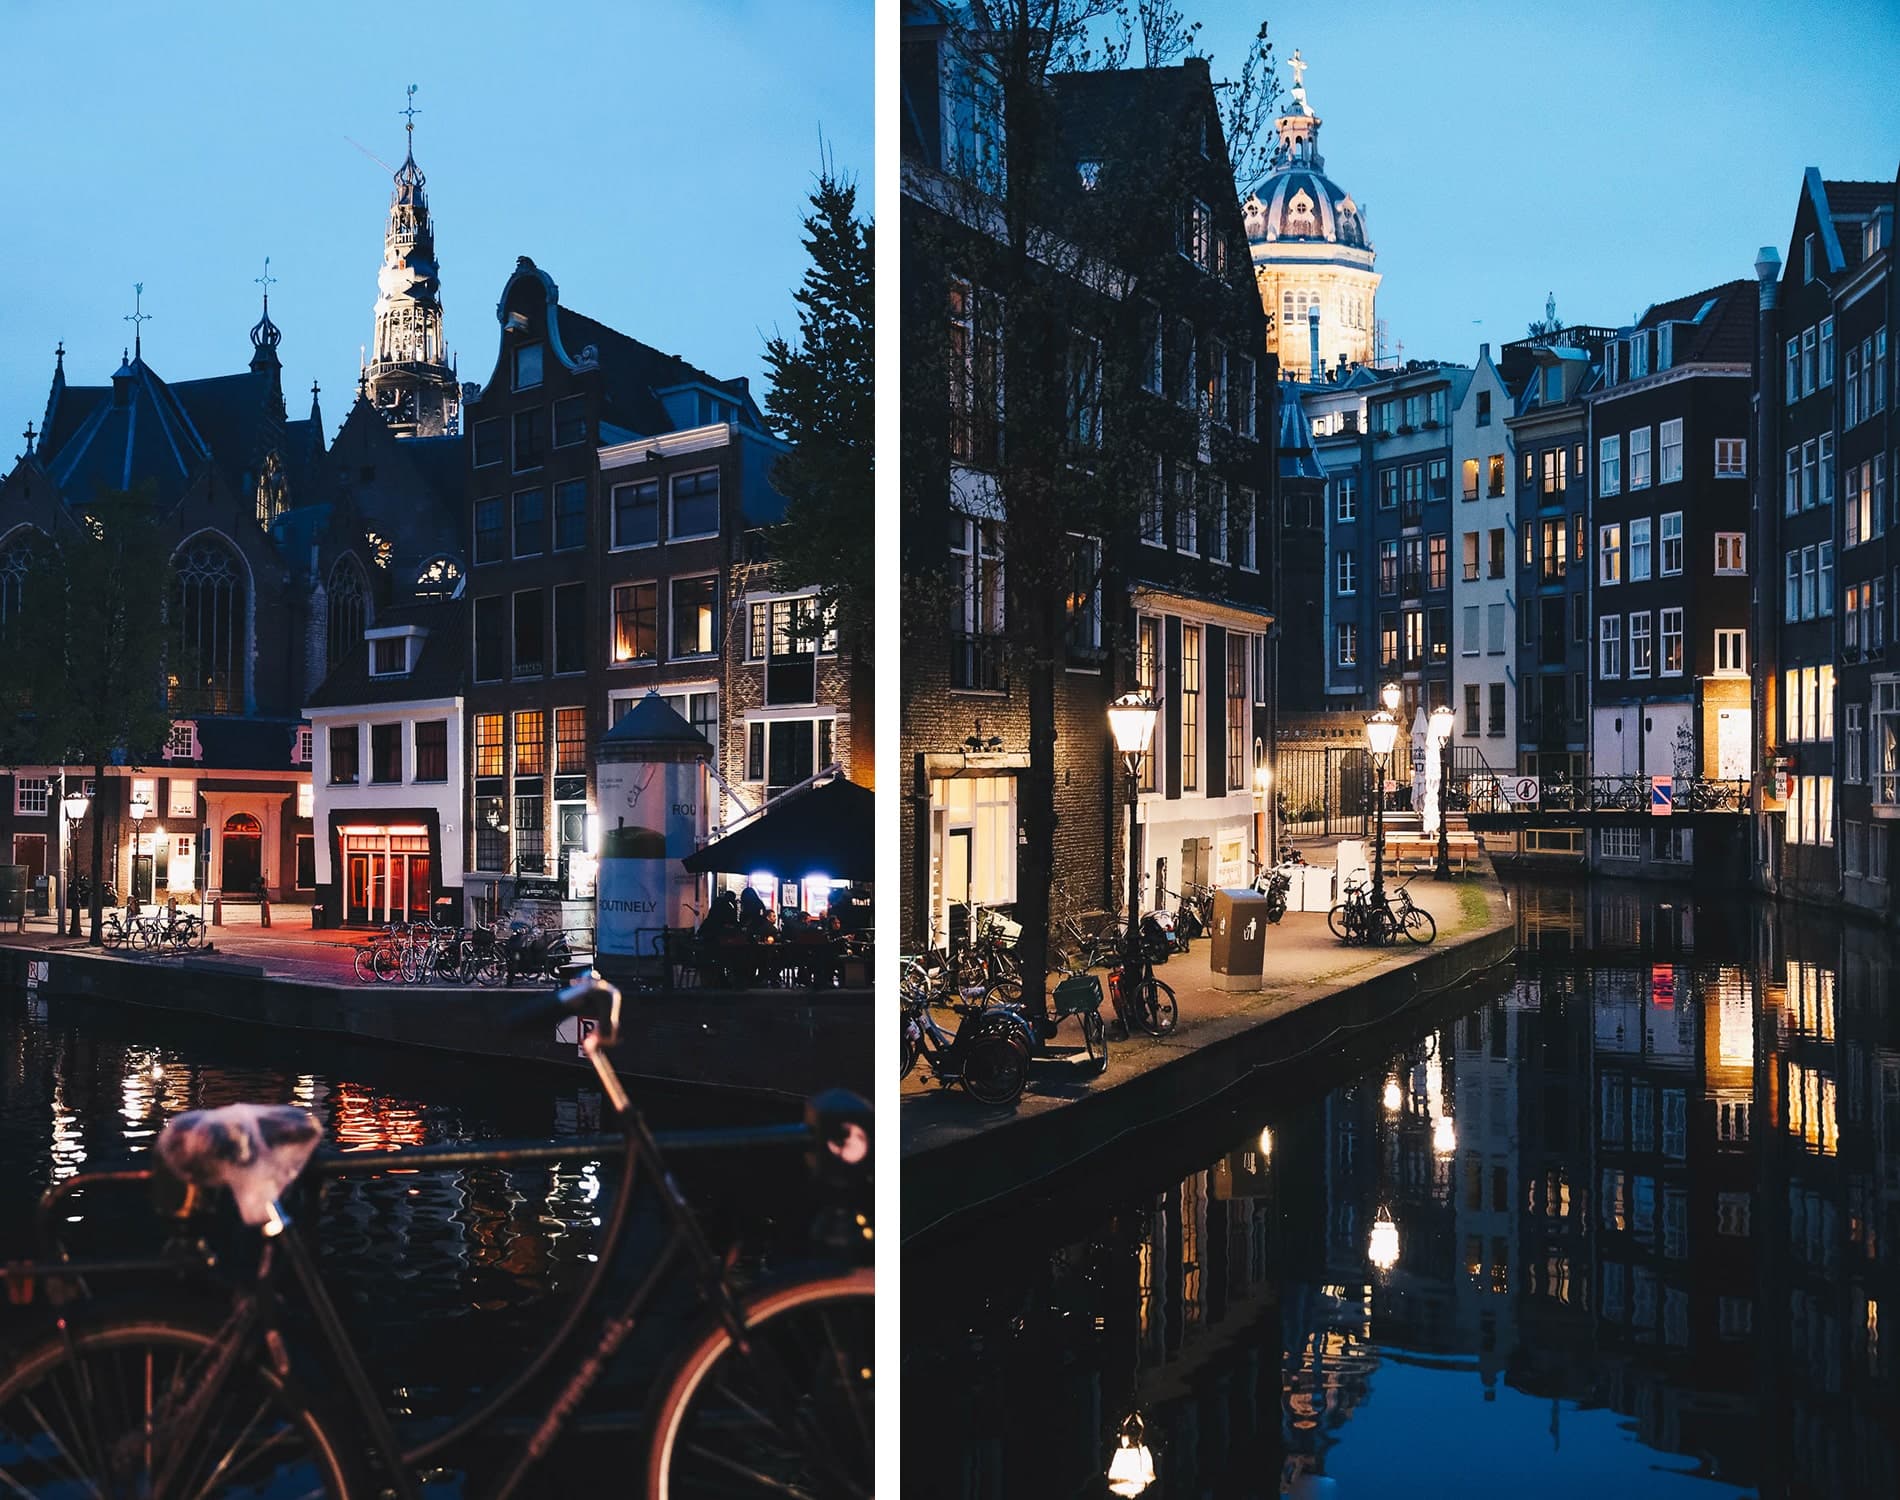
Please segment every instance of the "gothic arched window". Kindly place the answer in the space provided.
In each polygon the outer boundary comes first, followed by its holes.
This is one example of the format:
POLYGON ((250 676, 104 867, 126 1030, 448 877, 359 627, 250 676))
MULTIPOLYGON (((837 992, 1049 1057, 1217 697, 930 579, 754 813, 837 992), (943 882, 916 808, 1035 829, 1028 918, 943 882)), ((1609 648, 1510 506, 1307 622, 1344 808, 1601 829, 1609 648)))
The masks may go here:
POLYGON ((171 655, 168 698, 172 707, 203 713, 243 712, 248 651, 248 598, 242 565, 226 543, 209 533, 194 538, 175 555, 171 655))
POLYGON ((256 518, 260 526, 268 528, 274 520, 288 508, 286 476, 280 456, 274 450, 265 456, 256 484, 256 518))
POLYGON ((431 559, 418 573, 415 588, 418 599, 447 600, 455 598, 462 583, 462 569, 454 559, 443 554, 431 559))
POLYGON ((17 527, 0 542, 0 630, 17 624, 27 586, 27 580, 47 539, 32 526, 22 525, 17 527))
POLYGON ((345 555, 339 559, 332 570, 327 586, 327 668, 332 669, 362 641, 367 621, 367 592, 364 571, 353 556, 345 555))

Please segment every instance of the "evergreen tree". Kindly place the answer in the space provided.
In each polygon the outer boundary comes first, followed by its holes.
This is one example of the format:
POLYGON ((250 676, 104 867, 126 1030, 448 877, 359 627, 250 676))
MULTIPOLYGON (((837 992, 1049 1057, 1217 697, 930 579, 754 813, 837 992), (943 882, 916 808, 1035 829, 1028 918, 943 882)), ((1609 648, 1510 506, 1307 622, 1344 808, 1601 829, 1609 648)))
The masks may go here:
MULTIPOLYGON (((775 583, 780 588, 818 587, 821 613, 829 614, 852 661, 854 679, 867 681, 873 652, 874 548, 873 467, 873 225, 857 216, 857 188, 826 164, 810 197, 812 210, 803 220, 810 263, 798 292, 799 324, 796 343, 776 335, 767 342, 765 356, 773 384, 764 408, 793 450, 775 465, 772 481, 787 500, 785 519, 769 539, 775 583)), ((818 621, 804 622, 816 633, 818 621)))
POLYGON ((91 941, 101 941, 107 789, 129 790, 129 780, 105 777, 108 764, 141 765, 156 761, 172 725, 163 690, 165 640, 164 607, 171 570, 160 561, 168 554, 148 499, 136 493, 102 493, 53 543, 41 548, 23 583, 20 606, 5 623, 0 658, 0 756, 7 764, 84 765, 93 767, 91 941))

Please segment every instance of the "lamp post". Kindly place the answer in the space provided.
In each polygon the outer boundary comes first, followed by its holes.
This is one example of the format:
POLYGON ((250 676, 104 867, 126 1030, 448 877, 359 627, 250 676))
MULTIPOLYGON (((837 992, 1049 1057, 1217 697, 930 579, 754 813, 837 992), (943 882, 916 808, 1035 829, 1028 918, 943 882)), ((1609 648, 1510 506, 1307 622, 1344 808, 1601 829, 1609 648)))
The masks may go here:
POLYGON ((1388 681, 1382 686, 1381 693, 1382 706, 1388 714, 1396 716, 1401 697, 1401 688, 1399 683, 1395 681, 1388 681))
POLYGON ((1431 732, 1438 744, 1440 763, 1438 794, 1438 844, 1433 879, 1441 881, 1449 880, 1448 802, 1451 778, 1451 741, 1454 713, 1449 703, 1441 703, 1430 712, 1431 732))
POLYGON ((1258 805, 1260 822, 1257 831, 1257 850, 1262 857, 1259 863, 1278 860, 1281 852, 1278 845, 1280 833, 1276 807, 1271 800, 1271 772, 1267 764, 1263 762, 1256 766, 1254 774, 1255 793, 1258 805))
POLYGON ((67 825, 68 883, 68 903, 70 910, 69 937, 79 938, 79 907, 76 878, 77 832, 88 808, 88 797, 81 791, 69 791, 62 800, 62 809, 67 825))
POLYGON ((1382 913, 1385 903, 1383 876, 1383 814, 1386 770, 1398 733, 1398 723, 1390 711, 1382 709, 1368 717, 1366 724, 1367 745, 1376 771, 1375 828, 1373 846, 1371 902, 1382 913))
POLYGON ((1127 919, 1124 941, 1124 970, 1133 968, 1138 950, 1138 920, 1140 865, 1138 810, 1140 760, 1150 745, 1159 706, 1145 691, 1138 690, 1118 696, 1107 708, 1110 731, 1127 773, 1127 800, 1129 832, 1127 919))
POLYGON ((142 822, 151 815, 152 806, 149 794, 135 790, 130 801, 130 815, 134 824, 134 837, 131 864, 131 874, 128 909, 135 916, 139 909, 139 898, 137 885, 138 867, 142 845, 142 822))

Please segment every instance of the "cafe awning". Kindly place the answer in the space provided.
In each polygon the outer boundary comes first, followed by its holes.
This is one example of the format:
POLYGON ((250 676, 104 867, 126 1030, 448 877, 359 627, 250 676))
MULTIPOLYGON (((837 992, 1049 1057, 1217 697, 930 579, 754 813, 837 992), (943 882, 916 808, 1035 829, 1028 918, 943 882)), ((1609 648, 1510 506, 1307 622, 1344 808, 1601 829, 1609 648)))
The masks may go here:
POLYGON ((874 878, 873 792, 840 776, 828 782, 785 796, 740 829, 683 859, 685 868, 696 873, 749 874, 766 871, 783 879, 803 880, 817 874, 856 881, 874 878))

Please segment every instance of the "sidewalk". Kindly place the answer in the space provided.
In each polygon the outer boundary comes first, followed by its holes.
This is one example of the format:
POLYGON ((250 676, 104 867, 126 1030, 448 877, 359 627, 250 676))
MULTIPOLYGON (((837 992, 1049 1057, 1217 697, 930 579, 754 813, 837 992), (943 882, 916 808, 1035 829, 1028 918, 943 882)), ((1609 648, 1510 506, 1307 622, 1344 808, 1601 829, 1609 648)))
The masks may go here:
MULTIPOLYGON (((130 952, 122 955, 161 967, 189 961, 195 965, 226 963, 232 968, 271 977, 327 984, 355 983, 354 951, 367 934, 353 930, 334 928, 310 929, 310 907, 302 905, 273 905, 271 928, 261 926, 259 906, 230 904, 224 907, 224 925, 208 929, 212 951, 182 954, 130 952)), ((0 946, 112 954, 115 950, 92 949, 84 936, 90 932, 89 917, 83 910, 80 918, 81 938, 65 937, 51 917, 27 917, 23 931, 0 930, 0 946)))
MULTIPOLYGON (((1202 940, 1155 972, 1175 989, 1180 1019, 1177 1031, 1163 1040, 1144 1036, 1111 1042, 1107 1071, 1096 1077, 1088 1064, 1076 1022, 1065 1019, 1046 1056, 1032 1062, 1028 1088, 1014 1107, 982 1107, 959 1088, 945 1089, 929 1079, 922 1063, 903 1084, 900 1127, 903 1158, 969 1145, 987 1136, 1029 1134, 1023 1129, 1085 1099, 1093 1108, 1127 1092, 1131 1103, 1141 1083, 1170 1068, 1401 970, 1419 969, 1416 981, 1437 987, 1453 982, 1464 969, 1496 962, 1500 942, 1480 942, 1515 929, 1508 896, 1487 867, 1477 874, 1443 883, 1415 876, 1408 884, 1413 901, 1431 911, 1438 924, 1438 941, 1423 948, 1403 941, 1391 948, 1346 947, 1331 935, 1324 913, 1290 913, 1268 931, 1262 990, 1238 994, 1214 987, 1208 966, 1209 943, 1202 940)), ((1015 1139, 997 1143, 1009 1152, 1020 1149, 1015 1139)))

